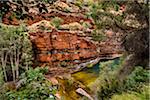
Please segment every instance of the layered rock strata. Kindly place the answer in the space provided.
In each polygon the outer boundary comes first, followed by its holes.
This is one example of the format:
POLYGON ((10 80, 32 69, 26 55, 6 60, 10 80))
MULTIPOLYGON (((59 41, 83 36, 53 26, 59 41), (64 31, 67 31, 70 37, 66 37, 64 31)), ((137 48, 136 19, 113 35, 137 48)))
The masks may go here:
POLYGON ((26 17, 22 19, 17 19, 17 17, 16 16, 12 16, 14 11, 10 11, 5 14, 3 18, 3 23, 10 25, 18 25, 23 22, 27 24, 27 28, 29 32, 29 37, 33 45, 34 55, 34 65, 37 66, 49 66, 50 69, 54 69, 54 71, 56 67, 60 68, 64 67, 67 68, 71 68, 90 61, 99 58, 110 58, 118 57, 121 52, 120 45, 120 44, 117 40, 119 36, 117 36, 117 33, 112 32, 109 34, 110 32, 106 32, 107 40, 103 42, 94 42, 91 37, 92 31, 96 28, 92 19, 85 16, 85 13, 89 10, 82 9, 72 4, 69 4, 65 2, 59 1, 56 2, 50 5, 46 6, 47 12, 40 12, 34 8, 29 9, 26 17))

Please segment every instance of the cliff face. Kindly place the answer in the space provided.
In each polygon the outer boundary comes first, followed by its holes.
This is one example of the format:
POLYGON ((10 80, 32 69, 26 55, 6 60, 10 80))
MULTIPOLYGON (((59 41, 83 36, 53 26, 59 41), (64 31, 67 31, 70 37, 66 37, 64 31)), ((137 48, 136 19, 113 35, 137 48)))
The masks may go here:
POLYGON ((13 14, 13 10, 12 12, 11 10, 4 15, 3 19, 3 23, 10 25, 10 24, 14 25, 18 25, 22 22, 25 22, 27 24, 27 28, 29 32, 29 37, 33 45, 34 55, 35 61, 34 59, 34 64, 37 66, 49 66, 49 68, 61 67, 70 68, 76 65, 90 61, 97 58, 110 58, 117 57, 121 53, 120 44, 118 41, 119 39, 119 33, 115 33, 111 31, 106 31, 106 35, 107 39, 105 41, 101 42, 93 41, 91 37, 91 35, 95 27, 94 23, 91 18, 87 18, 85 15, 86 12, 88 12, 88 9, 82 9, 72 4, 64 3, 66 2, 57 1, 51 5, 47 6, 47 11, 45 12, 41 12, 41 13, 35 8, 29 8, 27 16, 22 19, 18 19, 16 18, 18 17, 14 16, 12 17, 13 14), (11 16, 12 18, 11 21, 10 18, 11 16))
POLYGON ((73 64, 77 63, 81 63, 83 61, 81 60, 86 60, 90 58, 94 58, 98 56, 98 52, 96 50, 96 45, 89 41, 84 40, 84 38, 79 36, 75 33, 74 34, 70 32, 62 32, 54 31, 52 32, 48 32, 44 33, 39 32, 35 33, 30 33, 30 37, 32 37, 32 39, 31 40, 35 49, 35 51, 36 57, 35 55, 36 62, 38 62, 42 64, 44 63, 44 64, 48 63, 47 64, 53 67, 58 66, 70 66, 71 62, 73 64))

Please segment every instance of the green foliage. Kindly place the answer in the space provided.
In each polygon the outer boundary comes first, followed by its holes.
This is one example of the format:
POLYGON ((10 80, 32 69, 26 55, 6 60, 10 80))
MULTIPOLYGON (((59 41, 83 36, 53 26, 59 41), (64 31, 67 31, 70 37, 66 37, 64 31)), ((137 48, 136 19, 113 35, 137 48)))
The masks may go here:
POLYGON ((5 81, 7 81, 7 77, 6 72, 11 76, 10 72, 7 71, 10 71, 10 67, 11 68, 13 75, 13 80, 14 80, 19 77, 20 69, 27 70, 28 68, 32 63, 32 45, 28 37, 27 31, 25 27, 25 25, 22 25, 17 27, 4 25, 5 24, 0 24, 0 36, 1 34, 0 41, 0 59, 1 57, 0 65, 3 69, 4 77, 5 77, 5 81), (8 58, 10 59, 7 59, 8 58), (23 66, 25 67, 22 67, 23 66))
POLYGON ((131 73, 133 74, 129 75, 127 79, 124 83, 124 88, 129 90, 132 91, 136 91, 140 90, 141 87, 143 83, 145 83, 149 82, 150 73, 149 75, 150 71, 148 70, 146 70, 141 67, 136 67, 136 69, 131 73))
POLYGON ((70 9, 65 8, 64 11, 64 12, 69 13, 71 12, 70 9))
POLYGON ((91 35, 93 40, 96 41, 102 41, 106 40, 106 36, 102 31, 98 30, 94 30, 91 35))
POLYGON ((82 8, 83 4, 81 0, 76 0, 75 5, 79 7, 80 8, 82 8))
POLYGON ((142 68, 143 67, 137 66, 136 66, 134 71, 130 74, 124 82, 121 82, 116 79, 116 76, 121 67, 124 62, 124 58, 122 58, 120 59, 113 60, 111 61, 101 62, 99 66, 100 66, 100 72, 99 76, 96 80, 96 81, 89 85, 90 88, 93 92, 98 91, 97 93, 98 95, 99 100, 107 100, 111 98, 111 97, 114 98, 113 100, 118 100, 118 98, 120 97, 120 99, 119 100, 130 100, 130 99, 134 97, 136 97, 140 100, 148 100, 146 99, 140 99, 143 98, 147 98, 149 94, 148 93, 148 85, 149 79, 150 74, 149 73, 150 71, 142 68), (129 99, 124 99, 122 98, 126 96, 128 96, 129 99), (117 99, 115 99, 116 97, 117 99), (119 95, 120 94, 122 95, 119 95))
POLYGON ((93 26, 88 22, 84 22, 80 24, 82 24, 82 25, 85 29, 90 28, 93 26))
MULTIPOLYGON (((117 72, 120 67, 120 66, 122 63, 123 62, 122 59, 118 61, 110 61, 101 63, 100 66, 101 69, 100 74, 98 81, 100 82, 98 82, 99 84, 99 88, 98 95, 100 100, 103 99, 107 98, 107 99, 114 93, 119 92, 118 90, 121 88, 117 86, 119 85, 115 79, 115 76, 117 72)), ((116 60, 118 60, 117 58, 116 60)))
POLYGON ((4 79, 2 68, 0 66, 0 77, 1 75, 0 80, 0 87, 4 84, 4 80, 3 77, 4 79))
POLYGON ((51 20, 52 25, 56 27, 57 28, 59 28, 60 24, 63 23, 63 19, 59 18, 60 17, 56 17, 51 20))
POLYGON ((42 68, 38 67, 34 69, 32 68, 31 68, 26 72, 24 73, 19 77, 23 78, 27 78, 27 82, 31 83, 29 82, 33 81, 44 80, 45 78, 43 75, 43 74, 48 72, 48 68, 46 67, 47 68, 42 68))
POLYGON ((89 19, 91 17, 93 19, 96 26, 95 32, 94 30, 92 34, 91 34, 94 41, 102 41, 106 39, 106 37, 103 31, 108 29, 112 29, 116 28, 115 26, 116 22, 119 23, 117 22, 121 23, 124 17, 124 14, 119 12, 119 7, 120 7, 117 3, 117 2, 113 0, 111 1, 99 1, 94 3, 90 5, 90 12, 89 12, 86 14, 89 19))
POLYGON ((113 1, 101 1, 93 3, 90 8, 90 13, 87 13, 87 17, 91 17, 93 18, 95 23, 97 27, 97 29, 104 29, 113 28, 115 24, 115 22, 122 22, 123 18, 124 18, 124 14, 120 12, 119 11, 120 6, 119 6, 115 0, 111 0, 113 1))
POLYGON ((55 95, 56 88, 54 87, 52 87, 51 82, 45 78, 44 73, 45 73, 49 70, 46 68, 40 68, 38 67, 34 69, 30 68, 27 72, 23 73, 20 77, 20 81, 22 82, 21 85, 21 87, 16 90, 11 90, 6 92, 5 95, 8 100, 14 100, 18 99, 18 100, 22 99, 43 100, 55 100, 54 93, 55 95))
POLYGON ((100 67, 100 71, 99 76, 96 80, 95 82, 94 82, 89 86, 93 92, 97 92, 98 90, 98 95, 100 96, 100 100, 107 96, 111 95, 111 91, 114 90, 112 91, 116 91, 117 88, 115 87, 116 85, 114 84, 117 84, 115 80, 115 75, 117 72, 117 71, 120 67, 123 62, 123 59, 125 58, 119 58, 121 59, 109 60, 111 61, 100 62, 99 67, 100 67))
POLYGON ((26 29, 24 25, 22 25, 18 27, 9 27, 5 26, 2 24, 0 24, 0 35, 1 33, 0 42, 1 40, 0 44, 1 52, 3 51, 1 50, 12 50, 12 49, 14 46, 15 44, 16 48, 17 49, 21 49, 22 51, 21 50, 22 56, 22 60, 24 59, 28 60, 27 59, 29 60, 27 61, 22 61, 26 63, 28 62, 28 63, 28 65, 31 65, 31 62, 29 62, 30 61, 32 60, 32 45, 29 39, 28 34, 26 31, 26 29))
POLYGON ((124 81, 124 83, 120 83, 120 82, 116 80, 114 76, 115 76, 116 71, 112 71, 108 68, 109 69, 105 71, 105 74, 107 73, 107 78, 106 75, 105 76, 104 74, 103 79, 102 78, 103 82, 98 93, 99 94, 99 98, 102 99, 107 99, 111 97, 113 95, 117 93, 120 93, 128 91, 134 91, 139 93, 140 95, 141 88, 143 85, 144 84, 147 82, 148 82, 149 75, 149 71, 145 70, 141 67, 137 67, 132 73, 130 76, 128 76, 127 80, 124 81))
POLYGON ((42 0, 43 2, 48 3, 50 2, 48 1, 54 1, 52 0, 42 0))
POLYGON ((43 2, 48 3, 52 3, 56 1, 57 0, 40 0, 43 2))
MULTIPOLYGON (((1 42, 0 46, 2 47, 6 47, 7 49, 7 45, 8 45, 12 46, 10 45, 13 43, 17 43, 16 39, 20 36, 23 35, 25 30, 24 31, 23 27, 18 28, 20 27, 17 28, 13 27, 9 27, 5 26, 2 24, 0 25, 1 39, 0 37, 1 42), (11 42, 12 42, 11 44, 10 42, 11 42)), ((21 36, 20 38, 22 38, 21 36)))
POLYGON ((142 90, 139 94, 139 92, 132 92, 132 91, 125 93, 127 92, 123 92, 122 94, 117 94, 112 96, 111 100, 149 100, 150 98, 149 97, 150 93, 150 89, 149 85, 143 85, 141 89, 142 90))

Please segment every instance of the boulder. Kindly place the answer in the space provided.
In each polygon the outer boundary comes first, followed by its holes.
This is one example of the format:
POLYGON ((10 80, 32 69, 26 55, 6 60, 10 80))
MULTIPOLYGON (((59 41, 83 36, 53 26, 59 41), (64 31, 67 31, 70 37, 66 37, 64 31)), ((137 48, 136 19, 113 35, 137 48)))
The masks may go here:
POLYGON ((81 88, 77 88, 79 89, 76 89, 76 92, 86 97, 90 100, 94 100, 86 91, 81 88))

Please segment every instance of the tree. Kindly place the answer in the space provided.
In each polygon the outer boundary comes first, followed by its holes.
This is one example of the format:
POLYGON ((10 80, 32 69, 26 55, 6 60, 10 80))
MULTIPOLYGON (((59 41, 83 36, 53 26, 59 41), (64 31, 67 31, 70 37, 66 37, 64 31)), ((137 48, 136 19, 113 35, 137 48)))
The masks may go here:
MULTIPOLYGON (((6 79, 11 76, 10 68, 11 68, 13 79, 14 80, 18 79, 19 77, 19 71, 22 66, 26 66, 26 69, 28 69, 28 66, 31 65, 32 56, 31 49, 32 51, 32 47, 25 29, 23 26, 15 27, 9 26, 11 27, 9 27, 5 25, 1 24, 0 27, 1 34, 0 41, 0 58, 1 58, 0 65, 2 66, 5 79, 5 81, 7 81, 11 79, 6 79)), ((24 69, 25 71, 25 68, 21 68, 24 69)))
POLYGON ((116 32, 120 32, 123 33, 122 40, 122 46, 127 54, 127 58, 125 63, 124 63, 123 67, 120 71, 117 76, 119 76, 118 78, 122 80, 132 72, 134 68, 134 66, 140 65, 144 67, 144 68, 148 66, 148 54, 147 54, 149 50, 149 38, 148 40, 149 34, 149 19, 148 21, 149 16, 148 12, 149 8, 148 0, 144 1, 145 0, 139 1, 140 0, 121 1, 114 0, 110 1, 109 1, 102 0, 97 2, 91 6, 91 12, 90 14, 94 20, 96 25, 97 25, 97 30, 110 29, 111 29, 116 32))

